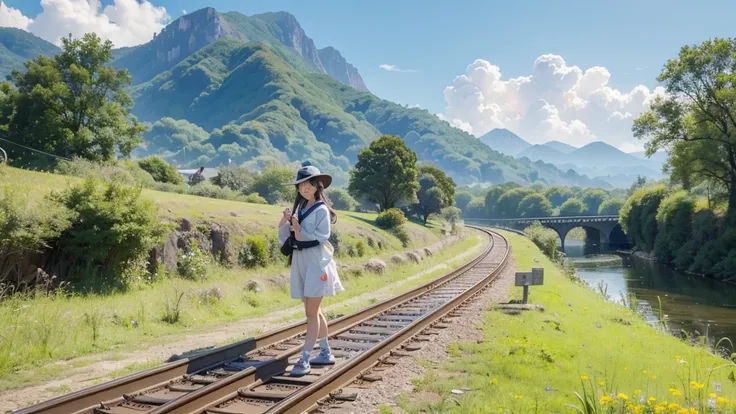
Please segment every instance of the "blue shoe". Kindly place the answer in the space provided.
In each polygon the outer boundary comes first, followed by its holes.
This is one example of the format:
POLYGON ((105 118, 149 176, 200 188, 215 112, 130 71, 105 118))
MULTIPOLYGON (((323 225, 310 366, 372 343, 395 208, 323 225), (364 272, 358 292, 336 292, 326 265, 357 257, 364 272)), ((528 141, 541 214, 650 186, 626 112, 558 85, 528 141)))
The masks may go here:
POLYGON ((292 371, 289 374, 296 377, 307 375, 311 370, 310 363, 306 359, 302 357, 298 361, 293 367, 292 371))
POLYGON ((335 363, 335 358, 330 349, 322 349, 318 355, 314 358, 309 361, 310 364, 319 365, 330 365, 335 363))

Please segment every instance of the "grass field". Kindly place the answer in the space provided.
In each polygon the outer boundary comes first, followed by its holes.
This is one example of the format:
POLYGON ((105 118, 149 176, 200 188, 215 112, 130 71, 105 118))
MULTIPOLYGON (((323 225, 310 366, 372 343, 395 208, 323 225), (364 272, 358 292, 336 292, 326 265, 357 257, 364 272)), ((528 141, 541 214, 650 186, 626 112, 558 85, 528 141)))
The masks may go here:
MULTIPOLYGON (((545 312, 525 312, 518 316, 488 310, 483 327, 485 339, 480 343, 457 343, 450 346, 451 360, 415 383, 419 389, 439 393, 442 397, 442 402, 431 404, 415 401, 407 394, 400 405, 408 412, 501 413, 679 413, 736 413, 736 365, 652 328, 629 309, 604 300, 598 293, 570 279, 541 254, 531 241, 515 234, 503 232, 510 242, 517 267, 523 269, 539 266, 545 267, 545 285, 532 288, 531 302, 544 305, 545 312), (451 389, 468 387, 473 390, 461 396, 451 395, 451 389), (446 371, 453 375, 438 376, 437 371, 446 371)), ((520 299, 521 289, 513 289, 512 299, 520 299)))
MULTIPOLYGON (((129 291, 103 295, 58 291, 50 293, 40 291, 7 297, 0 302, 0 391, 40 382, 61 376, 65 370, 83 366, 90 362, 82 360, 60 366, 54 362, 113 350, 122 352, 145 348, 154 344, 174 341, 182 335, 205 331, 226 323, 265 315, 297 305, 288 295, 288 283, 274 284, 273 280, 289 271, 279 264, 257 269, 228 268, 210 262, 207 266, 207 279, 198 281, 171 276, 148 283, 135 284, 129 291), (250 279, 258 281, 261 292, 248 291, 245 286, 250 279)), ((274 232, 283 207, 244 203, 148 190, 143 194, 158 204, 162 217, 189 219, 194 225, 205 222, 229 223, 250 234, 274 232)), ((384 249, 367 248, 365 257, 340 257, 339 264, 361 264, 374 257, 389 262, 389 258, 396 253, 433 244, 441 239, 440 223, 433 221, 426 227, 415 223, 406 223, 412 244, 407 248, 392 234, 373 225, 374 214, 339 212, 339 221, 335 227, 344 241, 365 239, 367 235, 384 241, 384 249)), ((325 305, 339 303, 368 292, 372 292, 448 261, 467 251, 481 248, 483 242, 476 237, 468 238, 421 262, 389 266, 385 274, 379 275, 364 272, 360 277, 346 272, 341 275, 347 290, 343 295, 325 300, 325 305)), ((80 181, 76 178, 0 167, 0 181, 28 190, 28 197, 36 201, 50 192, 80 181)), ((403 284, 398 289, 404 290, 450 271, 445 267, 403 284)), ((352 304, 344 309, 354 309, 357 304, 352 304)))

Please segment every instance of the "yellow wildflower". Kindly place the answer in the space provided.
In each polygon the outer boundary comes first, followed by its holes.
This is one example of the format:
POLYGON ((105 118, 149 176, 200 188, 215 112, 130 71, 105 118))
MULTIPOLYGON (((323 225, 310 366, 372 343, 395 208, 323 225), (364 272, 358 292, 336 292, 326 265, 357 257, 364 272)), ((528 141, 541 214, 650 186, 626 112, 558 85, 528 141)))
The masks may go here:
POLYGON ((585 381, 589 380, 589 377, 584 375, 582 377, 581 375, 581 380, 585 381))
POLYGON ((651 378, 652 380, 656 380, 657 378, 657 376, 656 375, 652 375, 651 378))
POLYGON ((710 398, 714 398, 713 399, 717 398, 717 395, 715 393, 711 393, 707 396, 710 398))
POLYGON ((677 414, 688 414, 689 412, 689 410, 685 408, 681 408, 681 409, 677 411, 677 414))
POLYGON ((673 411, 678 409, 679 408, 680 408, 679 404, 675 403, 672 403, 668 405, 668 409, 673 411))
POLYGON ((649 397, 648 400, 649 403, 652 404, 655 402, 656 402, 656 398, 654 397, 649 397))
POLYGON ((634 389, 634 394, 635 396, 639 396, 641 394, 641 390, 637 389, 635 391, 634 389))
POLYGON ((642 372, 645 376, 647 374, 647 370, 643 370, 642 372))
POLYGON ((503 412, 503 408, 498 408, 497 411, 497 413, 501 413, 503 412))
POLYGON ((600 404, 604 405, 609 404, 613 402, 613 400, 610 396, 606 395, 600 397, 600 404))
POLYGON ((498 380, 494 378, 495 379, 493 379, 490 381, 491 385, 496 385, 498 384, 498 380))
POLYGON ((660 414, 665 412, 666 408, 661 406, 656 406, 655 409, 655 413, 660 414))
POLYGON ((717 405, 724 405, 728 403, 729 402, 726 398, 722 397, 717 397, 716 402, 717 405))
POLYGON ((691 381, 690 384, 691 388, 694 389, 702 389, 704 388, 704 384, 696 382, 697 381, 691 381))
POLYGON ((624 395, 626 394, 620 393, 618 395, 619 400, 620 399, 626 401, 628 400, 628 396, 624 395))
POLYGON ((524 397, 521 395, 515 395, 514 398, 517 399, 521 399, 524 397))
POLYGON ((669 392, 674 396, 680 396, 683 394, 680 391, 674 388, 669 388, 669 392))
POLYGON ((605 382, 603 380, 599 380, 598 383, 598 385, 603 386, 605 385, 605 382))
POLYGON ((677 356, 674 358, 678 361, 680 361, 682 359, 681 356, 677 356))

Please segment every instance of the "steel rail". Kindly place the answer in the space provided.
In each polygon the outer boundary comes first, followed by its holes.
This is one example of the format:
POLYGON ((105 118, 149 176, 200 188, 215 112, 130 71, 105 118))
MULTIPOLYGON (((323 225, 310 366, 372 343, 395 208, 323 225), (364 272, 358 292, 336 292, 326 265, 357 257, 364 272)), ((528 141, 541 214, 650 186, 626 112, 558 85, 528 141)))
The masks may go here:
POLYGON ((432 313, 428 313, 401 330, 387 340, 380 342, 375 346, 344 364, 327 373, 318 380, 279 402, 264 413, 268 414, 302 413, 314 409, 317 402, 351 382, 367 369, 371 367, 379 361, 381 357, 419 333, 473 297, 487 286, 503 271, 509 257, 510 247, 507 240, 499 234, 495 233, 506 241, 507 248, 500 265, 484 279, 480 281, 460 295, 448 302, 432 313))
MULTIPOLYGON (((238 359, 274 348, 278 348, 280 344, 298 337, 306 332, 306 321, 304 320, 261 335, 208 351, 198 356, 181 359, 61 396, 12 412, 14 414, 89 414, 111 412, 109 408, 119 405, 149 391, 165 387, 180 378, 186 378, 192 375, 238 359)), ((445 283, 473 266, 489 253, 492 247, 492 241, 482 253, 458 269, 423 285, 402 294, 328 322, 330 332, 340 332, 390 308, 424 294, 437 286, 445 283)), ((260 367, 252 366, 216 382, 221 384, 236 383, 244 386, 252 383, 265 375, 285 369, 287 358, 300 350, 301 346, 292 346, 273 356, 272 363, 260 367)), ((213 389, 206 385, 198 390, 194 390, 159 406, 141 412, 157 413, 161 407, 165 409, 177 406, 179 400, 183 400, 191 394, 196 395, 213 389)))
MULTIPOLYGON (((407 326, 355 357, 349 359, 346 363, 336 365, 334 370, 327 372, 317 380, 288 376, 289 357, 298 353, 300 348, 291 349, 260 367, 252 374, 243 372, 225 380, 219 381, 159 407, 149 414, 172 414, 266 412, 270 413, 293 412, 307 408, 349 379, 355 377, 368 366, 375 363, 377 358, 399 345, 462 304, 490 283, 506 265, 509 255, 510 246, 504 237, 494 232, 474 226, 467 226, 483 232, 491 238, 488 247, 474 260, 448 275, 414 290, 420 294, 402 295, 390 301, 392 306, 386 306, 364 314, 351 325, 346 325, 336 329, 331 327, 330 337, 336 337, 382 315, 385 311, 402 306, 416 306, 431 295, 433 290, 439 291, 462 279, 463 275, 470 277, 474 266, 483 265, 474 269, 484 275, 455 298, 415 320, 407 326), (481 261, 489 257, 495 245, 494 235, 506 244, 500 262, 491 264, 493 269, 486 268, 481 261), (260 398, 274 407, 246 407, 216 408, 225 406, 238 398, 246 403, 260 398), (284 398, 278 395, 279 386, 286 389, 284 398), (288 387, 301 388, 298 392, 291 393, 288 387), (281 384, 270 384, 272 380, 281 381, 281 384), (269 385, 277 391, 269 393, 269 385), (483 274, 487 269, 490 274, 483 274)), ((358 346, 359 342, 349 342, 348 348, 358 346)))

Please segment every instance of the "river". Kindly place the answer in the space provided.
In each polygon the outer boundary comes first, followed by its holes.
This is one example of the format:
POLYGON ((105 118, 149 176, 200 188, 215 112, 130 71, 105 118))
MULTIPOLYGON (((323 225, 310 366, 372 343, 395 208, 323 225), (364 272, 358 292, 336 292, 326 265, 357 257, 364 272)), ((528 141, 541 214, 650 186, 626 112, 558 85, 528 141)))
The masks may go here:
MULTIPOLYGON (((578 267, 578 273, 581 278, 595 288, 601 280, 607 285, 607 291, 611 299, 621 303, 622 299, 621 294, 627 295, 631 293, 639 300, 647 301, 651 305, 655 315, 659 314, 658 295, 661 300, 663 313, 666 317, 670 329, 683 329, 690 334, 697 330, 702 335, 713 337, 716 341, 725 336, 736 342, 736 285, 725 284, 717 281, 683 274, 665 266, 658 265, 644 259, 632 257, 623 259, 622 263, 593 269, 578 267)), ((565 253, 572 262, 583 258, 583 242, 566 239, 565 253)))

